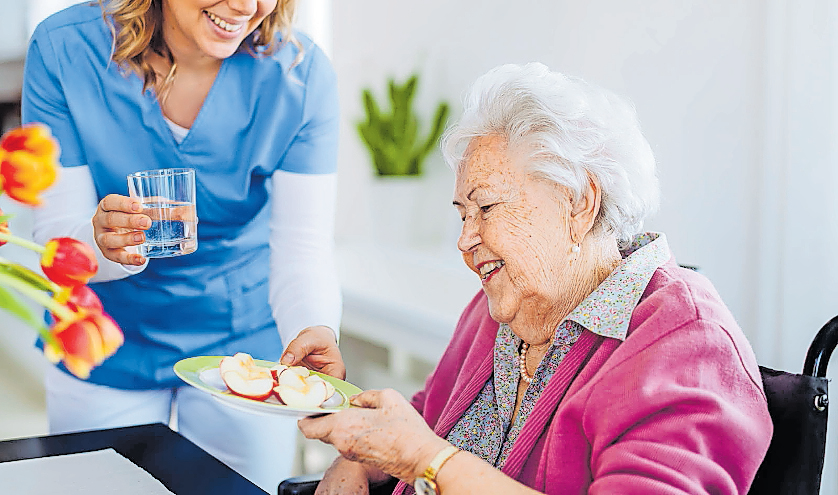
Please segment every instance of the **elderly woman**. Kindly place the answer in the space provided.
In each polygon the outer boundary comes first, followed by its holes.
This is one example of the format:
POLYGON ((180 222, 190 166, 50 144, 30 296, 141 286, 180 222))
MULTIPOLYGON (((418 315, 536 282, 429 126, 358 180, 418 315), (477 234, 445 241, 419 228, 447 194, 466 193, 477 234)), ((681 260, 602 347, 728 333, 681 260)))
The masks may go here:
POLYGON ((391 476, 401 479, 395 493, 440 494, 581 493, 614 494, 688 493, 745 494, 769 445, 772 429, 754 353, 735 321, 706 277, 678 266, 662 233, 641 233, 642 220, 657 206, 658 193, 653 152, 641 133, 632 107, 612 94, 534 64, 498 67, 477 80, 467 99, 462 120, 444 138, 445 157, 456 172, 454 204, 464 222, 458 246, 468 267, 482 280, 483 289, 466 308, 444 355, 423 389, 409 403, 394 391, 367 391, 351 399, 357 407, 324 417, 303 419, 298 423, 304 435, 333 444, 342 454, 328 470, 316 493, 366 493, 369 482, 391 476))

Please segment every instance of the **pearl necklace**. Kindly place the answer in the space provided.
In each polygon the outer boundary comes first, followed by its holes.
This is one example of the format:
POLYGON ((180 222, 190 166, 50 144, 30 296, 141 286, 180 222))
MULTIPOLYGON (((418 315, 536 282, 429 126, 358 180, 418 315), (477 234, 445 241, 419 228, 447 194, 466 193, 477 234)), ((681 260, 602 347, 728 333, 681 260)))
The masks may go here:
POLYGON ((521 377, 526 383, 530 384, 533 380, 533 376, 529 375, 526 369, 526 357, 529 346, 529 344, 525 342, 522 342, 519 358, 519 368, 521 377))

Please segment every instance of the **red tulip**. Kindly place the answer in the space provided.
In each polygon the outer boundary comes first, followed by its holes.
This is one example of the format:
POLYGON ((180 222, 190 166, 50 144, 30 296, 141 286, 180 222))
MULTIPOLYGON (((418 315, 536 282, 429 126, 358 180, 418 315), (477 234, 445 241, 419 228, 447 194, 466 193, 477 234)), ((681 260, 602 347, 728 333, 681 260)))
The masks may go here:
POLYGON ((106 314, 99 312, 82 310, 73 320, 58 320, 50 330, 54 338, 54 344, 48 343, 45 349, 49 358, 54 361, 62 360, 69 371, 81 379, 87 379, 92 369, 114 353, 124 343, 124 337, 118 325, 106 314))
MULTIPOLYGON (((77 285, 70 287, 66 287, 54 296, 55 301, 64 305, 73 312, 78 312, 83 309, 92 312, 104 313, 104 309, 102 304, 95 292, 86 285, 77 285)), ((60 319, 57 315, 53 314, 53 318, 60 319)))
POLYGON ((53 183, 57 175, 58 167, 59 148, 57 143, 50 133, 49 128, 41 124, 32 124, 8 131, 0 140, 0 183, 1 189, 8 193, 11 198, 23 203, 36 206, 42 203, 38 195, 53 183))
POLYGON ((41 267, 45 275, 56 284, 67 287, 85 284, 98 271, 98 264, 93 249, 84 243, 71 238, 63 237, 52 239, 46 243, 44 252, 41 258, 41 267))

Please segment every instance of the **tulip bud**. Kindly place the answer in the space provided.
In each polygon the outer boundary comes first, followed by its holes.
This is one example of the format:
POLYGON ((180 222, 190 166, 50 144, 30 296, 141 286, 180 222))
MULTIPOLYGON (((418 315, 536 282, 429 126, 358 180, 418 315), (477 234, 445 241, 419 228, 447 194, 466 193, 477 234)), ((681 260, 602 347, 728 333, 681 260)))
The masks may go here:
POLYGON ((84 243, 71 238, 62 237, 51 239, 45 246, 45 251, 41 258, 41 267, 45 275, 56 284, 67 287, 78 285, 84 285, 98 271, 98 264, 93 249, 84 243))

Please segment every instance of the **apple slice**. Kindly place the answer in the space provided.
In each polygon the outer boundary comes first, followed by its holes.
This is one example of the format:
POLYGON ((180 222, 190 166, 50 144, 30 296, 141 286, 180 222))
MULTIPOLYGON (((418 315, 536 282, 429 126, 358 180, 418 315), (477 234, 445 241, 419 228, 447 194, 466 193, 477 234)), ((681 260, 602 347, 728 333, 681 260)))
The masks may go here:
POLYGON ((247 374, 248 370, 253 364, 252 358, 249 354, 243 353, 238 353, 232 356, 227 356, 222 359, 219 365, 219 371, 222 377, 225 372, 235 371, 243 374, 247 374))
POLYGON ((306 378, 310 375, 310 371, 306 368, 301 366, 292 366, 280 371, 277 375, 277 385, 288 385, 295 388, 299 388, 303 386, 306 378))
POLYGON ((323 380, 327 388, 326 399, 323 401, 331 399, 330 398, 336 393, 336 390, 333 384, 325 380, 323 380))
POLYGON ((310 393, 314 393, 319 394, 322 398, 318 405, 326 401, 331 395, 329 392, 329 388, 330 384, 317 375, 310 375, 306 380, 307 384, 310 389, 310 393))
POLYGON ((282 364, 278 364, 274 366, 269 370, 275 382, 276 382, 275 385, 278 384, 278 375, 288 368, 288 366, 282 364))
POLYGON ((324 402, 325 388, 321 381, 319 386, 315 383, 308 387, 308 383, 304 388, 297 388, 285 385, 280 385, 274 388, 274 390, 282 402, 291 407, 298 408, 315 408, 320 406, 324 402))
POLYGON ((313 408, 321 406, 335 392, 334 387, 319 376, 315 375, 311 375, 304 378, 300 375, 286 371, 280 375, 281 383, 274 388, 274 391, 280 400, 288 406, 299 408, 313 408))
POLYGON ((252 376, 243 374, 236 371, 229 371, 222 374, 222 379, 230 391, 234 394, 251 399, 260 401, 264 400, 271 395, 274 385, 273 379, 269 373, 259 374, 252 376))

